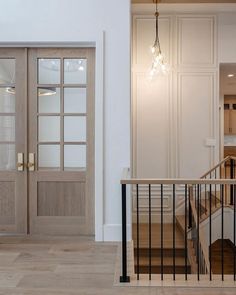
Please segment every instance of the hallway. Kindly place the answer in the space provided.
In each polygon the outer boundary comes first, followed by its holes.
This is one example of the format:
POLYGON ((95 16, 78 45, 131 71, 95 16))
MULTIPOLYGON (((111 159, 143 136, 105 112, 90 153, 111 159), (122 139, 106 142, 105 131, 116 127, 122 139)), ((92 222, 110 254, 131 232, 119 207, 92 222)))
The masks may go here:
POLYGON ((115 287, 113 287, 115 264, 117 253, 117 243, 95 243, 92 238, 84 237, 80 238, 62 237, 25 237, 1 237, 0 248, 0 295, 87 295, 102 295, 119 294, 132 295, 130 294, 142 295, 146 294, 153 295, 159 294, 178 295, 200 294, 209 295, 231 295, 235 294, 235 289, 225 289, 179 288, 115 287))

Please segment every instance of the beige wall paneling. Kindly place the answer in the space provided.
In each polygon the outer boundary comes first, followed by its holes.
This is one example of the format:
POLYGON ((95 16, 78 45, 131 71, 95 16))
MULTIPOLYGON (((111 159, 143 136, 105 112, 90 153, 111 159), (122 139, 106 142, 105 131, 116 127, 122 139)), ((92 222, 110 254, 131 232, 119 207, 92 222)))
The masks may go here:
MULTIPOLYGON (((61 81, 57 87, 61 87, 61 94, 60 99, 61 103, 60 114, 61 118, 60 129, 60 137, 59 141, 61 154, 60 155, 60 167, 57 169, 44 168, 39 170, 39 162, 36 161, 36 170, 29 173, 30 218, 30 232, 38 234, 67 235, 90 234, 94 234, 94 133, 94 75, 95 51, 93 48, 73 49, 44 49, 29 49, 29 56, 30 63, 29 68, 29 108, 30 112, 29 119, 29 152, 35 153, 35 159, 38 158, 38 153, 37 144, 39 141, 37 134, 37 58, 56 58, 61 59, 61 81), (64 58, 73 59, 87 59, 86 112, 86 169, 76 169, 72 168, 68 169, 64 167, 64 156, 63 151, 68 144, 71 146, 80 144, 78 140, 69 142, 64 134, 66 128, 62 118, 84 118, 84 114, 67 113, 63 112, 63 104, 65 108, 65 95, 63 95, 63 87, 77 88, 86 86, 78 82, 69 83, 63 82, 63 62, 64 58)), ((70 126, 77 135, 79 126, 70 126)), ((56 144, 52 142, 47 144, 51 145, 56 144)), ((68 71, 68 76, 73 72, 68 71)), ((56 116, 49 113, 48 116, 56 116)))
POLYGON ((0 232, 5 233, 10 233, 25 234, 27 231, 27 174, 26 170, 22 171, 17 171, 17 153, 23 153, 26 157, 27 153, 27 141, 26 132, 27 128, 26 117, 26 109, 27 89, 26 85, 27 77, 27 52, 24 48, 20 49, 8 48, 0 48, 1 70, 1 95, 0 99, 1 111, 1 122, 0 126, 1 140, 1 148, 0 195, 0 232), (11 67, 8 62, 5 61, 8 60, 15 59, 15 66, 11 67), (11 125, 8 118, 15 118, 12 125, 11 125), (10 146, 16 146, 11 153, 10 146), (4 82, 4 76, 9 78, 9 82, 8 80, 4 82), (12 89, 13 94, 10 93, 12 89))
POLYGON ((217 47, 216 38, 216 20, 215 16, 209 15, 187 15, 183 16, 177 16, 178 24, 178 67, 190 67, 195 68, 204 67, 216 67, 216 51, 217 53, 216 45, 217 47))
POLYGON ((218 52, 217 49, 217 17, 214 15, 198 15, 191 14, 187 15, 181 15, 177 16, 177 73, 176 77, 177 109, 177 150, 177 177, 199 177, 206 170, 219 161, 219 132, 218 128, 219 112, 219 93, 217 59, 218 52))
MULTIPOLYGON (((170 112, 171 90, 172 75, 162 77, 157 81, 150 81, 148 74, 151 64, 151 55, 150 48, 154 41, 155 31, 155 22, 152 16, 138 16, 133 18, 133 73, 132 118, 133 166, 133 175, 140 177, 170 177, 170 171, 169 163, 170 153, 170 134, 171 116, 170 112)), ((171 64, 172 36, 172 19, 168 16, 162 16, 160 19, 160 35, 162 46, 166 58, 171 64)))
MULTIPOLYGON (((159 77, 157 82, 148 84, 146 80, 146 72, 151 63, 151 56, 148 50, 155 37, 155 23, 152 15, 137 15, 133 17, 133 83, 132 88, 133 144, 133 176, 154 178, 177 177, 198 177, 214 163, 218 161, 219 157, 216 146, 218 141, 217 127, 218 113, 218 84, 217 79, 218 75, 217 62, 217 31, 216 27, 217 19, 214 15, 200 15, 196 14, 172 15, 167 16, 162 14, 160 18, 160 40, 162 49, 171 65, 170 75, 166 77, 159 77)), ((147 188, 140 188, 141 198, 141 214, 145 220, 148 208, 147 197, 148 193, 147 188)), ((184 199, 183 188, 179 187, 177 192, 176 209, 181 214, 184 199)), ((171 202, 172 198, 171 189, 169 187, 169 196, 165 202, 165 211, 167 219, 171 216, 172 206, 171 202)), ((159 199, 158 187, 153 186, 155 210, 154 214, 157 221, 159 217, 158 203, 159 199)))
POLYGON ((214 115, 215 86, 216 82, 215 73, 179 73, 178 78, 178 143, 179 155, 178 159, 179 163, 179 170, 178 177, 199 177, 212 166, 212 147, 207 145, 207 139, 210 139, 214 138, 214 115))

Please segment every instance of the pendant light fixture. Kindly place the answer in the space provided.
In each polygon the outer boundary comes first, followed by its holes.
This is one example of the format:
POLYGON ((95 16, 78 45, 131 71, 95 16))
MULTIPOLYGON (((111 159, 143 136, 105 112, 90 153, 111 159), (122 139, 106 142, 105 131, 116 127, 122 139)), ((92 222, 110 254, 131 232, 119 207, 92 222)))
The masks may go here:
POLYGON ((151 46, 152 60, 152 64, 150 74, 151 78, 159 74, 167 74, 169 70, 168 67, 167 63, 165 62, 164 57, 162 53, 160 44, 159 35, 159 28, 158 19, 159 15, 158 8, 158 0, 153 0, 156 4, 155 18, 156 20, 156 28, 155 26, 156 32, 155 41, 152 47, 151 46))

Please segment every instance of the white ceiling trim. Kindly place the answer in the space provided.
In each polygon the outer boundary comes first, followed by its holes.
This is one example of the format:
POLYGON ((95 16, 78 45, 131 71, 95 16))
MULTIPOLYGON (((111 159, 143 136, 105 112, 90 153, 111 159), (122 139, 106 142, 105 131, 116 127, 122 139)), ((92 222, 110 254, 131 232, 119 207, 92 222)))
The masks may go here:
MULTIPOLYGON (((159 10, 162 13, 213 13, 232 12, 236 12, 236 3, 211 3, 205 4, 207 3, 203 3, 201 4, 158 4, 159 10)), ((153 14, 155 10, 155 4, 132 4, 132 14, 153 14)))

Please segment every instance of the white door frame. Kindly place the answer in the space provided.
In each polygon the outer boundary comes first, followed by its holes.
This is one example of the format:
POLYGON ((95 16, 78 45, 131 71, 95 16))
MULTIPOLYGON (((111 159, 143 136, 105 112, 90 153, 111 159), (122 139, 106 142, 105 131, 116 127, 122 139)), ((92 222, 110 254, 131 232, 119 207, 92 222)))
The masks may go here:
POLYGON ((101 32, 95 41, 93 37, 84 39, 77 42, 18 42, 0 42, 0 47, 19 47, 17 48, 24 47, 28 48, 37 47, 44 47, 51 48, 56 47, 60 48, 73 47, 95 47, 96 56, 95 59, 95 241, 104 241, 103 229, 104 221, 103 215, 104 207, 104 177, 103 173, 104 159, 103 153, 104 147, 104 82, 104 32, 101 32))

